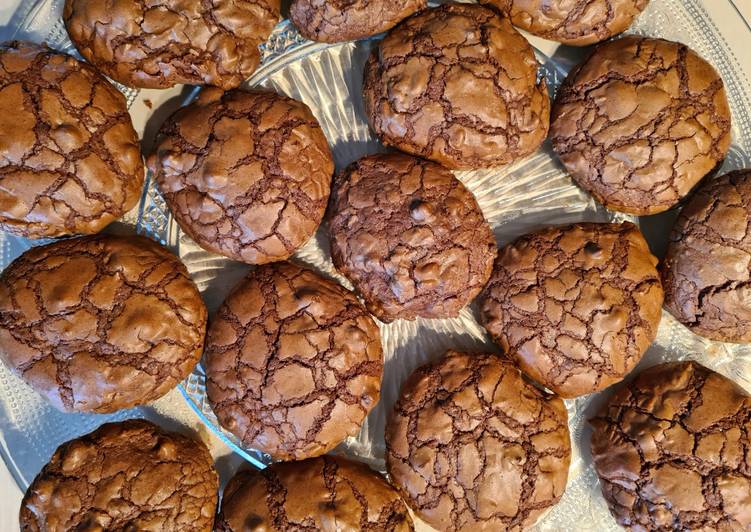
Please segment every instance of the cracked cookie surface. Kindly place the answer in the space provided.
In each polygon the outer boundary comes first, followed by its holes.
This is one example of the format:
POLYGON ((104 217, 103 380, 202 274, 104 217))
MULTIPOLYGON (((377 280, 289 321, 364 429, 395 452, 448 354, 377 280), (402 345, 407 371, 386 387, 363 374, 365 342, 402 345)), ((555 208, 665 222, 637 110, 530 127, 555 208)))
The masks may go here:
POLYGON ((303 36, 311 40, 330 43, 361 39, 389 30, 403 19, 427 6, 427 0, 294 0, 290 7, 290 18, 303 36))
POLYGON ((603 41, 628 29, 638 15, 647 7, 649 0, 481 0, 481 3, 492 4, 508 15, 514 25, 540 37, 570 45, 583 46, 603 41))
POLYGON ((526 381, 512 364, 493 354, 471 354, 449 351, 440 361, 418 368, 405 383, 386 427, 386 463, 391 480, 414 511, 430 525, 441 531, 521 530, 528 528, 549 508, 558 502, 566 487, 571 451, 566 408, 561 400, 540 390, 526 381))
POLYGON ((167 249, 144 237, 121 237, 98 235, 66 240, 30 249, 10 264, 0 275, 0 359, 17 375, 60 410, 105 413, 146 403, 164 395, 188 375, 200 358, 204 342, 207 314, 204 304, 184 265, 167 249))
POLYGON ((733 172, 702 184, 683 209, 673 229, 670 242, 662 268, 666 308, 682 323, 697 334, 714 340, 744 343, 751 342, 751 213, 751 170, 733 172))
POLYGON ((213 85, 228 89, 237 87, 257 69, 260 61, 259 45, 266 41, 280 18, 280 0, 246 0, 239 2, 232 0, 191 1, 175 0, 66 0, 63 17, 69 36, 81 54, 107 76, 127 86, 145 88, 168 88, 178 84, 213 85))
POLYGON ((379 474, 364 464, 343 458, 329 455, 297 462, 275 463, 261 471, 242 471, 232 478, 225 489, 220 513, 217 518, 216 528, 217 532, 238 532, 246 530, 249 522, 257 529, 285 531, 290 530, 313 530, 325 532, 348 530, 379 532, 406 532, 414 530, 408 509, 395 489, 379 474))
POLYGON ((473 195, 450 171, 435 163, 402 154, 379 154, 360 159, 335 178, 328 216, 333 264, 348 278, 363 297, 369 310, 384 322, 402 319, 453 317, 479 293, 489 278, 497 251, 494 235, 473 195))
POLYGON ((183 230, 204 249, 250 264, 259 264, 286 259, 315 233, 323 217, 329 195, 334 165, 327 141, 317 121, 305 104, 271 92, 237 90, 225 93, 215 88, 202 90, 197 101, 175 113, 162 127, 155 152, 148 163, 169 208, 183 230))
POLYGON ((665 211, 676 205, 708 173, 725 157, 731 141, 731 117, 723 82, 713 67, 685 45, 660 39, 628 36, 598 46, 586 61, 569 74, 560 89, 553 110, 550 134, 554 149, 570 174, 581 187, 610 209, 640 215, 648 215, 665 211))
POLYGON ((500 250, 491 279, 481 297, 481 321, 493 338, 527 375, 562 396, 570 398, 598 391, 620 380, 634 368, 656 336, 660 320, 664 293, 656 266, 658 261, 650 252, 648 245, 638 228, 633 223, 611 224, 582 223, 545 229, 523 236, 500 250))
POLYGON ((211 454, 203 443, 177 433, 167 432, 147 420, 133 419, 122 422, 105 424, 93 432, 61 445, 28 488, 21 505, 20 522, 22 532, 60 532, 72 530, 145 530, 210 532, 212 528, 217 503, 219 482, 211 454))
POLYGON ((365 68, 364 93, 365 108, 371 127, 383 143, 410 154, 434 160, 452 169, 484 168, 506 164, 534 152, 547 136, 550 104, 544 78, 537 82, 538 66, 532 47, 511 25, 508 19, 493 9, 477 5, 449 3, 436 8, 424 10, 402 22, 391 31, 369 58, 365 68))
POLYGON ((592 451, 603 494, 613 515, 621 526, 631 530, 670 531, 707 530, 729 531, 751 529, 751 397, 739 386, 725 377, 694 362, 673 362, 652 367, 642 372, 633 382, 619 390, 592 421, 592 451))
POLYGON ((383 357, 378 327, 354 295, 333 281, 291 263, 282 262, 263 266, 254 270, 238 285, 224 302, 210 326, 206 350, 207 396, 221 425, 238 437, 245 446, 262 450, 278 460, 296 460, 320 455, 330 450, 347 437, 357 433, 365 417, 378 401, 383 367, 383 357))
POLYGON ((64 235, 96 233, 131 209, 139 199, 143 184, 144 170, 138 137, 133 127, 124 96, 91 66, 72 57, 33 43, 13 41, 0 44, 0 229, 27 238, 59 237, 64 235))

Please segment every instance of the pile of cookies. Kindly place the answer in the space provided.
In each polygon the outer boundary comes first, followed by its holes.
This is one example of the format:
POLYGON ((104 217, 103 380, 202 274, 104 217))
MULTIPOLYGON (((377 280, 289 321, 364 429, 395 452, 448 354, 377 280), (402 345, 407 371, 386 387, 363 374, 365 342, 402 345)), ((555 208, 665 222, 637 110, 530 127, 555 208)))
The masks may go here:
MULTIPOLYGON (((66 0, 63 21, 85 62, 26 41, 0 44, 0 228, 25 238, 68 237, 29 249, 0 274, 0 358, 13 372, 62 411, 107 413, 147 403, 175 388, 203 357, 209 401, 220 423, 246 446, 262 450, 278 461, 262 471, 241 471, 226 485, 218 512, 219 479, 205 444, 139 419, 110 424, 60 446, 26 492, 19 516, 22 530, 414 530, 412 512, 439 531, 527 529, 561 499, 572 455, 565 399, 594 393, 625 379, 657 336, 663 305, 695 334, 726 342, 751 342, 751 170, 704 179, 724 158, 730 146, 730 112, 722 81, 712 66, 683 44, 645 37, 621 36, 649 0, 491 0, 428 7, 425 0, 293 0, 289 16, 305 38, 338 43, 389 31, 373 52, 363 73, 363 101, 371 129, 392 152, 366 156, 337 173, 322 128, 305 103, 271 92, 237 88, 259 66, 259 49, 280 17, 280 1, 211 2, 66 0), (496 167, 533 154, 547 137, 573 180, 611 210, 641 215, 665 212, 687 198, 661 266, 635 224, 583 223, 539 229, 500 249, 474 196, 450 170, 496 167), (256 267, 232 291, 209 324, 202 297, 179 258, 148 238, 98 233, 135 206, 142 194, 145 166, 124 97, 104 75, 129 87, 167 88, 180 83, 207 85, 197 99, 166 120, 146 164, 178 225, 203 249, 256 267), (448 352, 440 360, 417 369, 405 383, 385 427, 387 479, 360 462, 325 454, 359 430, 379 398, 384 363, 378 321, 452 318, 478 297, 480 320, 504 354, 448 352), (572 46, 601 43, 568 77, 552 104, 531 45, 516 28, 572 46), (353 284, 355 292, 289 259, 326 221, 334 267, 353 284)), ((737 530, 751 528, 751 397, 734 382, 691 361, 651 367, 620 388, 593 420, 592 455, 610 511, 621 525, 636 530, 737 530)))

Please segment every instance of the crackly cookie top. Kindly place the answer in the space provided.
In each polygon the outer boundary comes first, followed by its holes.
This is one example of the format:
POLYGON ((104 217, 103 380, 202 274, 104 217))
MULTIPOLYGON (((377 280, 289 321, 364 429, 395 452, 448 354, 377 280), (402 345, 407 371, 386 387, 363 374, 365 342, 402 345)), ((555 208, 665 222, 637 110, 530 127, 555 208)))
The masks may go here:
POLYGON ((351 165, 335 179, 328 216, 331 236, 331 252, 334 265, 351 280, 372 313, 385 322, 401 319, 453 317, 478 294, 489 278, 496 253, 495 237, 474 197, 452 173, 438 164, 406 155, 393 153, 368 156, 351 165))
POLYGON ((251 264, 261 264, 287 258, 313 235, 321 222, 329 196, 334 164, 327 142, 319 124, 306 105, 290 98, 270 92, 240 90, 224 93, 216 89, 204 89, 196 102, 178 111, 162 127, 155 153, 149 159, 149 166, 170 209, 182 229, 204 249, 251 264))
POLYGON ((303 36, 309 39, 321 42, 337 42, 361 39, 390 29, 403 19, 427 6, 427 0, 293 0, 290 9, 290 18, 303 36))
POLYGON ((442 531, 520 530, 528 528, 550 507, 558 502, 566 487, 571 451, 566 409, 561 400, 540 390, 526 381, 512 364, 493 354, 469 354, 449 351, 441 361, 421 367, 412 374, 404 385, 386 428, 387 467, 392 480, 409 504, 424 521, 442 531))
POLYGON ((0 229, 28 238, 56 237, 65 235, 96 233, 131 209, 139 199, 143 183, 144 171, 138 136, 134 130, 123 95, 92 67, 69 56, 36 44, 14 41, 0 44, 0 229))
POLYGON ((570 45, 583 46, 603 41, 626 30, 640 13, 647 7, 649 0, 481 0, 481 2, 494 5, 508 15, 514 25, 540 37, 570 45))
POLYGON ((383 364, 383 358, 378 327, 354 295, 336 283, 309 270, 284 261, 255 269, 234 290, 220 308, 210 327, 206 351, 207 395, 221 425, 241 439, 243 445, 264 451, 281 460, 301 459, 323 454, 346 438, 358 432, 365 417, 378 401, 383 364))
POLYGON ((267 39, 280 18, 280 0, 246 0, 239 2, 232 0, 193 1, 171 0, 66 0, 63 15, 68 34, 82 55, 106 75, 127 86, 145 88, 168 88, 178 84, 214 85, 227 89, 237 87, 255 71, 260 61, 259 45, 267 39))
POLYGON ((671 240, 663 266, 663 277, 666 307, 677 319, 696 333, 711 339, 732 342, 751 342, 751 233, 751 170, 733 172, 707 182, 700 187, 683 209, 672 231, 671 240))
POLYGON ((105 424, 93 432, 61 445, 28 488, 21 504, 20 523, 22 532, 60 532, 72 530, 141 530, 210 532, 212 528, 219 484, 211 455, 203 443, 177 433, 168 432, 145 420, 134 419, 122 422, 105 424))
POLYGON ((748 530, 751 526, 751 397, 731 380, 694 362, 673 362, 652 367, 644 371, 629 385, 620 389, 593 420, 592 451, 603 494, 613 515, 621 526, 631 530, 673 531, 712 530, 748 530))
POLYGON ((313 530, 325 532, 338 532, 342 530, 352 530, 376 532, 407 532, 413 530, 413 524, 406 506, 394 488, 378 473, 361 463, 329 455, 297 462, 275 463, 261 471, 241 471, 232 478, 225 489, 220 513, 217 518, 216 528, 217 532, 238 532, 246 530, 249 522, 258 530, 313 530))
POLYGON ((575 397, 600 390, 620 380, 633 369, 657 334, 663 300, 663 291, 656 267, 658 261, 650 252, 648 245, 638 228, 633 223, 611 224, 580 223, 568 226, 552 227, 523 236, 500 251, 491 279, 482 295, 481 320, 490 334, 529 376, 563 397, 575 397))
POLYGON ((62 411, 109 412, 149 402, 162 396, 188 375, 199 359, 202 351, 207 314, 204 304, 184 265, 169 251, 147 238, 100 235, 60 241, 28 250, 8 266, 0 276, 0 359, 16 374, 62 411))
POLYGON ((534 152, 547 136, 549 115, 549 101, 545 80, 537 81, 538 64, 531 46, 511 25, 510 21, 495 10, 477 5, 449 3, 433 9, 427 9, 407 19, 392 30, 370 57, 365 67, 364 94, 366 111, 372 128, 384 143, 405 152, 437 161, 450 168, 481 168, 505 164, 534 152))
POLYGON ((683 44, 657 39, 629 36, 599 46, 587 60, 570 74, 560 89, 554 106, 551 127, 552 145, 568 171, 581 187, 610 209, 641 215, 663 212, 676 205, 727 153, 730 143, 730 112, 722 80, 712 66, 683 44))

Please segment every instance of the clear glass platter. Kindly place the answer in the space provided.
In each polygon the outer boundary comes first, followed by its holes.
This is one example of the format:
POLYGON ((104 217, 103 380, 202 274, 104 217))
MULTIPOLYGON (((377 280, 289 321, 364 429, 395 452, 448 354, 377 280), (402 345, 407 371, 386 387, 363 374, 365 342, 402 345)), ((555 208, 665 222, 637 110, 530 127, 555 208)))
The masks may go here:
MULTIPOLYGON (((247 83, 283 93, 307 103, 324 128, 339 170, 362 155, 384 150, 368 130, 360 96, 363 66, 376 40, 330 45, 306 42, 287 21, 280 23, 263 49, 263 65, 247 83)), ((547 143, 534 155, 507 167, 456 174, 476 196, 501 245, 526 232, 546 225, 583 221, 607 221, 625 218, 609 212, 571 183, 547 143)), ((457 319, 402 321, 380 326, 386 359, 381 401, 367 419, 360 433, 342 444, 336 452, 353 455, 383 470, 383 432, 386 416, 397 397, 401 384, 413 369, 441 355, 448 348, 497 351, 475 319, 476 309, 470 306, 457 319)), ((0 365, 0 453, 22 488, 32 479, 59 443, 88 431, 108 420, 137 416, 173 418, 169 400, 107 416, 58 413, 0 365)), ((654 0, 630 31, 685 42, 717 67, 725 82, 733 114, 733 145, 721 171, 751 166, 751 83, 717 27, 699 0, 654 0)), ((179 229, 149 177, 140 205, 112 230, 144 233, 166 244, 183 259, 204 296, 212 313, 235 284, 251 267, 205 252, 179 229)), ((608 396, 607 392, 567 402, 574 450, 569 483, 562 501, 537 524, 538 530, 618 530, 600 494, 589 451, 588 420, 608 396)), ((709 342, 692 334, 664 312, 659 335, 639 367, 645 367, 663 360, 694 359, 730 377, 751 391, 751 347, 709 342)), ((212 432, 253 465, 262 467, 270 458, 252 449, 242 449, 237 439, 220 428, 206 400, 203 371, 200 364, 179 388, 188 403, 212 432)), ((58 17, 62 0, 39 0, 28 4, 14 20, 30 35, 49 42, 55 48, 73 51, 58 17)), ((553 92, 584 52, 530 37, 545 75, 553 92)), ((335 272, 330 260, 325 226, 293 258, 351 286, 335 272)), ((675 213, 641 222, 656 251, 667 236, 675 213)), ((3 268, 33 242, 0 233, 3 268)), ((143 112, 146 95, 129 89, 126 93, 133 112, 143 112)), ((183 105, 196 96, 197 89, 184 91, 179 100, 183 105)), ((751 28, 745 41, 751 42, 751 28)))

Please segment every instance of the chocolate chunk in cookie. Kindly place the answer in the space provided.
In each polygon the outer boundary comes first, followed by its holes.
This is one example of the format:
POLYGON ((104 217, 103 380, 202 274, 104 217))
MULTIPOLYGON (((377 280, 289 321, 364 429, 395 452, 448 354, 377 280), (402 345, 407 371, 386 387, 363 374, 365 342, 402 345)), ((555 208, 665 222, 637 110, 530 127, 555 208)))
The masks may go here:
POLYGON ((593 421, 592 450, 596 472, 600 478, 602 492, 614 517, 625 528, 636 531, 749 530, 751 526, 751 397, 731 380, 694 362, 672 362, 644 370, 633 382, 619 390, 593 421))
POLYGON ((449 3, 436 8, 424 10, 402 22, 392 30, 370 57, 365 67, 364 94, 366 112, 371 126, 383 143, 408 153, 434 160, 452 169, 466 169, 490 167, 508 163, 534 152, 547 136, 550 106, 545 79, 538 80, 538 65, 532 47, 511 25, 510 21, 493 9, 476 5, 449 3))
POLYGON ((138 137, 133 127, 124 96, 91 66, 67 55, 36 44, 14 41, 0 44, 0 229, 23 237, 37 238, 96 233, 134 207, 140 196, 143 184, 144 170, 138 137))
POLYGON ((566 226, 549 228, 523 236, 500 251, 491 279, 482 295, 481 320, 490 334, 526 374, 563 397, 575 397, 598 391, 620 380, 635 367, 657 334, 664 294, 656 267, 658 261, 650 252, 648 245, 638 228, 633 223, 611 224, 582 223, 566 226))
POLYGON ((323 456, 298 462, 276 463, 261 471, 242 471, 232 478, 225 489, 220 513, 217 518, 216 528, 217 532, 238 532, 248 530, 249 522, 256 530, 314 530, 324 532, 338 532, 344 530, 406 532, 414 530, 408 510, 396 491, 382 476, 364 464, 333 456, 323 456))
POLYGON ((378 327, 354 295, 336 283, 313 272, 290 263, 278 263, 256 268, 234 290, 220 308, 210 327, 206 350, 207 395, 221 425, 238 437, 243 445, 261 450, 280 460, 302 459, 324 454, 346 438, 357 433, 365 417, 378 401, 383 365, 383 358, 378 327))
POLYGON ((179 434, 165 431, 147 421, 134 419, 122 422, 106 424, 91 433, 61 445, 28 488, 22 502, 20 513, 21 532, 60 532, 74 530, 156 530, 164 532, 210 532, 212 528, 219 484, 211 455, 203 443, 179 434))
POLYGON ((697 334, 715 340, 730 342, 751 343, 751 230, 751 170, 733 172, 707 182, 700 187, 683 209, 674 228, 662 270, 666 308, 681 322, 697 334))
POLYGON ((693 187, 725 157, 730 145, 731 116, 722 80, 712 66, 683 44, 658 39, 629 36, 599 46, 585 62, 571 72, 559 91, 553 110, 551 133, 552 145, 568 171, 580 186, 610 209, 640 215, 654 214, 668 210, 688 194, 693 187))
POLYGON ((427 0, 293 0, 290 9, 290 18, 303 36, 315 41, 332 43, 360 39, 386 31, 408 16, 427 6, 427 0))
POLYGON ((514 25, 540 37, 570 45, 583 46, 603 41, 628 29, 636 17, 647 7, 649 0, 481 0, 482 3, 493 5, 507 14, 514 25))
POLYGON ((10 264, 0 276, 0 359, 16 374, 60 410, 106 413, 152 401, 167 393, 189 374, 201 356, 206 326, 207 312, 199 293, 182 263, 169 251, 147 238, 100 235, 66 240, 30 249, 10 264))
POLYGON ((255 0, 210 2, 194 0, 186 2, 171 0, 119 0, 115 2, 98 0, 66 0, 63 15, 68 34, 82 55, 110 78, 131 87, 164 89, 180 84, 213 85, 228 89, 237 87, 255 71, 260 61, 259 45, 266 41, 280 17, 280 0, 255 0))
POLYGON ((442 360, 417 369, 405 383, 386 428, 387 468, 393 482, 419 517, 435 528, 449 532, 464 530, 480 531, 519 530, 529 528, 548 509, 559 501, 566 487, 571 451, 566 408, 561 400, 540 390, 526 381, 512 364, 493 354, 469 354, 449 351, 442 360))
POLYGON ((452 173, 438 164, 402 154, 382 154, 365 157, 353 164, 336 178, 328 215, 331 238, 331 252, 334 265, 351 280, 372 313, 384 322, 402 319, 453 317, 478 294, 489 278, 497 250, 493 233, 474 197, 452 173))
POLYGON ((224 93, 216 89, 203 89, 197 101, 175 113, 161 129, 156 151, 149 159, 149 166, 172 213, 182 229, 204 249, 250 264, 259 264, 286 259, 315 233, 323 217, 329 196, 334 164, 327 142, 319 124, 306 105, 290 98, 270 92, 240 90, 224 93))

